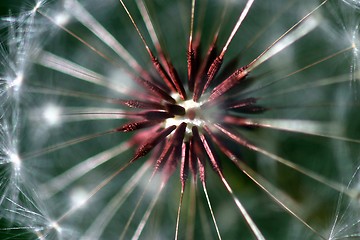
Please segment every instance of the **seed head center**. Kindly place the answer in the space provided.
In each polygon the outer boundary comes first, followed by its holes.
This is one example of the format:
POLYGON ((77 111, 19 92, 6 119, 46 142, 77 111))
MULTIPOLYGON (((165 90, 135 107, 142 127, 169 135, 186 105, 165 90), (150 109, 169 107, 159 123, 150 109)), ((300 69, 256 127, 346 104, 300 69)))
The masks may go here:
POLYGON ((191 99, 192 100, 187 100, 185 101, 179 100, 176 104, 184 108, 185 110, 185 114, 183 115, 176 115, 175 117, 166 119, 164 123, 164 127, 168 127, 173 125, 178 126, 182 123, 185 122, 187 125, 186 132, 186 136, 191 136, 192 134, 192 127, 195 126, 201 129, 204 124, 205 120, 204 120, 201 107, 199 107, 203 104, 196 102, 191 99))
POLYGON ((194 120, 196 117, 196 110, 194 109, 188 109, 190 110, 186 111, 186 114, 189 119, 190 120, 194 120))

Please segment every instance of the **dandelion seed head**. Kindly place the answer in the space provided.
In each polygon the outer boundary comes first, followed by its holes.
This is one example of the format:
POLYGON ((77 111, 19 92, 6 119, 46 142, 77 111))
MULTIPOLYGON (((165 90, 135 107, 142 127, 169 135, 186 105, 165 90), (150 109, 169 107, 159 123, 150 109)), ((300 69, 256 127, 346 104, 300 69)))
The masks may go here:
MULTIPOLYGON (((268 207, 257 194, 252 195, 252 186, 258 187, 286 212, 311 234, 321 235, 293 212, 300 212, 293 198, 302 202, 301 197, 313 199, 307 191, 293 194, 283 181, 283 167, 332 190, 343 191, 340 183, 327 179, 327 172, 306 166, 315 158, 311 155, 303 157, 311 149, 317 150, 317 141, 310 147, 299 144, 297 139, 307 139, 311 146, 313 138, 326 138, 320 145, 326 145, 327 140, 353 140, 330 134, 347 134, 322 122, 323 115, 317 106, 326 106, 328 113, 338 101, 321 89, 332 85, 326 73, 335 66, 327 63, 338 55, 318 30, 324 19, 318 13, 328 1, 314 2, 276 0, 271 3, 254 1, 179 1, 118 1, 97 5, 98 1, 82 1, 66 0, 42 10, 44 1, 37 0, 30 15, 21 14, 24 28, 17 29, 19 36, 13 35, 20 46, 12 45, 16 54, 11 64, 16 73, 31 69, 33 74, 26 75, 26 94, 20 99, 24 104, 24 130, 23 153, 5 156, 16 170, 29 161, 47 170, 35 177, 42 187, 34 188, 41 199, 32 200, 30 193, 23 197, 33 206, 26 209, 14 202, 16 214, 45 219, 40 225, 38 236, 42 239, 63 237, 69 224, 74 224, 84 239, 109 239, 120 232, 113 231, 112 225, 125 226, 119 239, 127 239, 135 224, 139 224, 132 239, 168 237, 167 221, 160 222, 164 230, 154 235, 145 235, 141 230, 148 228, 154 206, 159 203, 173 205, 172 198, 157 201, 164 186, 173 190, 171 176, 182 183, 175 239, 182 239, 184 226, 191 229, 185 238, 196 238, 203 233, 195 228, 199 217, 206 233, 217 232, 219 239, 228 239, 224 232, 238 232, 233 226, 241 218, 257 239, 263 239, 261 218, 251 216, 255 211, 247 212, 247 208, 268 207), (37 31, 37 24, 44 23, 59 32, 43 37, 48 40, 39 54, 27 54, 36 40, 32 35, 45 36, 37 31), (213 196, 225 197, 212 185, 217 179, 239 213, 230 208, 223 211, 213 196), (206 197, 215 230, 207 222, 208 215, 204 211, 195 192, 199 178, 206 197), (51 217, 45 217, 37 201, 46 204, 51 211, 51 217), (250 184, 228 174, 234 167, 250 184), (34 129, 32 117, 45 125, 34 129), (231 217, 220 224, 215 222, 230 213, 231 217), (269 174, 269 166, 279 167, 279 171, 269 174), (259 159, 267 163, 263 169, 258 167, 259 159), (44 197, 40 189, 48 189, 51 193, 44 197), (296 154, 291 144, 300 145, 296 154), (189 189, 189 173, 194 177, 189 189), (51 104, 57 98, 62 105, 51 104), (311 52, 310 61, 305 57, 307 52, 311 52), (189 215, 181 209, 189 207, 189 215), (162 24, 164 19, 168 19, 170 24, 162 24), (35 106, 40 101, 49 104, 35 106), (176 39, 190 39, 178 43, 176 39), (95 187, 88 189, 87 182, 95 187), (246 199, 252 203, 241 204, 246 199), (322 45, 328 50, 320 51, 322 45), (232 188, 234 182, 240 187, 232 188), (97 219, 85 218, 93 215, 97 219), (286 149, 289 141, 291 150, 286 149), (53 207, 55 203, 63 208, 53 207)), ((12 82, 14 90, 23 87, 23 74, 19 74, 12 82)), ((354 56, 358 56, 358 38, 355 30, 351 45, 354 56)), ((264 229, 267 238, 278 238, 278 234, 264 229)), ((331 160, 326 157, 322 162, 333 169, 331 160)), ((247 239, 247 233, 241 229, 241 238, 247 239)))

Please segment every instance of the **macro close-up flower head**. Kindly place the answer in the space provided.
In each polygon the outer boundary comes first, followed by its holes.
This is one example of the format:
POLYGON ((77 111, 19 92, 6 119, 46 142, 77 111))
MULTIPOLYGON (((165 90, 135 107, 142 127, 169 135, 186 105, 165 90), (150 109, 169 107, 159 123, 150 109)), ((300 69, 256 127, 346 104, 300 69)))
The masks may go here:
POLYGON ((0 37, 0 239, 326 239, 360 239, 360 121, 359 46, 360 2, 355 0, 58 0, 5 0, 1 6, 0 37))

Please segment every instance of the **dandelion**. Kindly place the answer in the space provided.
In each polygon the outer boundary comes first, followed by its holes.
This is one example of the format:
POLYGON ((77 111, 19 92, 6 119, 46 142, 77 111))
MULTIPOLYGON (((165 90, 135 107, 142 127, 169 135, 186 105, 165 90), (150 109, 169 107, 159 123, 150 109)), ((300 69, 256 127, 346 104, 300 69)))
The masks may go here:
MULTIPOLYGON (((161 1, 125 0, 90 1, 65 0, 57 2, 38 1, 19 15, 2 18, 9 28, 9 36, 17 41, 3 51, 2 64, 11 68, 12 77, 3 77, 2 93, 8 93, 10 88, 17 92, 15 110, 7 111, 16 121, 7 122, 8 116, 3 109, 2 130, 5 136, 1 146, 4 165, 10 165, 12 174, 2 177, 1 190, 4 194, 0 203, 6 225, 0 230, 12 237, 43 239, 175 239, 213 238, 222 239, 252 238, 259 239, 339 239, 359 235, 357 229, 348 234, 335 226, 343 223, 336 206, 338 195, 358 204, 359 192, 357 186, 342 184, 357 165, 359 137, 357 133, 356 92, 358 49, 357 25, 342 21, 340 25, 330 17, 348 13, 354 24, 358 19, 357 4, 350 1, 270 1, 161 1), (338 214, 332 228, 327 221, 334 211, 338 214), (8 134, 8 126, 16 130, 17 134, 8 134), (16 189, 16 194, 8 194, 9 189, 16 189)), ((358 226, 357 216, 348 220, 358 226)))

